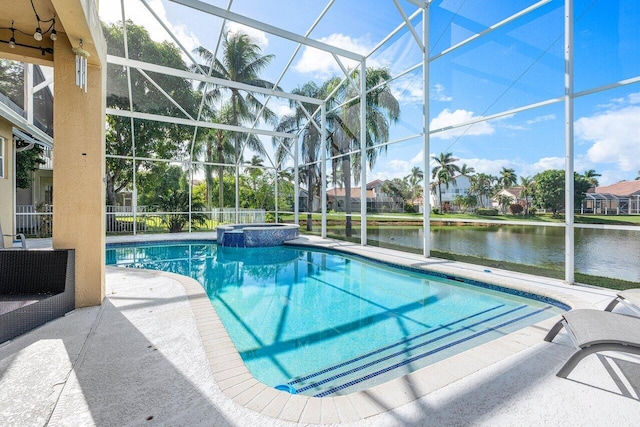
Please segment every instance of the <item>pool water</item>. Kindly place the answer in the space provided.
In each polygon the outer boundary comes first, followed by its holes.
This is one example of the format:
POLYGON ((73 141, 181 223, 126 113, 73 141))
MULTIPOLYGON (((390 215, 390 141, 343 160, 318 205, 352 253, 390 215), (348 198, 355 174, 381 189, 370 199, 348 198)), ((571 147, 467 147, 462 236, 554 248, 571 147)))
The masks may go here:
POLYGON ((220 247, 213 243, 174 243, 159 245, 115 246, 107 248, 107 263, 123 266, 165 270, 193 277, 203 285, 237 349, 254 377, 265 384, 298 393, 320 397, 349 393, 382 383, 563 312, 567 308, 548 300, 538 300, 499 291, 485 287, 399 268, 343 254, 292 247, 246 248, 220 247))

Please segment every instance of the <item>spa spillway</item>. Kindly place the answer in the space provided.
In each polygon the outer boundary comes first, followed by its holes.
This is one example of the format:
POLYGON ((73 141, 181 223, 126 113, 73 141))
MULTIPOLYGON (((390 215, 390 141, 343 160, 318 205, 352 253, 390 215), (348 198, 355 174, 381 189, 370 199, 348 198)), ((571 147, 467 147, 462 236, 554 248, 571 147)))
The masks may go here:
POLYGON ((299 226, 295 224, 261 223, 257 224, 238 224, 222 225, 217 227, 217 241, 218 245, 229 247, 265 247, 281 245, 285 241, 297 238, 299 234, 299 226))

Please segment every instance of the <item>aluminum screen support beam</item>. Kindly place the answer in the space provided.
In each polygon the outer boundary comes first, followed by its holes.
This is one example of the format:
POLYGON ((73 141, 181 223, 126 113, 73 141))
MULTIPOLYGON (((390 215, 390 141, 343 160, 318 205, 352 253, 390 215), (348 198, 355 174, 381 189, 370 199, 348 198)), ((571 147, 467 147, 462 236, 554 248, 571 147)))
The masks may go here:
POLYGON ((574 245, 575 241, 574 230, 574 196, 575 192, 574 179, 574 133, 573 66, 573 51, 574 47, 573 40, 573 0, 565 0, 565 44, 564 49, 565 71, 565 94, 564 98, 565 110, 565 281, 569 284, 575 283, 575 249, 574 245))
POLYGON ((362 60, 360 67, 361 70, 360 75, 360 142, 361 169, 361 215, 360 226, 361 246, 366 246, 367 242, 367 185, 366 187, 367 177, 366 171, 367 165, 367 158, 368 154, 367 149, 366 106, 366 98, 367 94, 366 81, 366 61, 362 60))
POLYGON ((322 175, 321 184, 321 237, 326 239, 327 233, 327 185, 326 172, 327 150, 327 136, 326 104, 324 103, 320 105, 321 121, 321 142, 320 147, 322 164, 321 165, 321 177, 322 175))
POLYGON ((430 171, 429 167, 430 151, 429 94, 430 81, 429 42, 429 29, 430 12, 429 5, 424 8, 423 15, 422 42, 423 56, 423 189, 423 257, 430 257, 431 252, 430 229, 430 213, 431 209, 430 202, 430 171))
POLYGON ((364 56, 359 54, 308 38, 300 35, 260 21, 252 19, 197 0, 169 0, 175 3, 185 6, 231 21, 245 25, 301 44, 307 46, 331 53, 360 62, 364 59, 364 56))

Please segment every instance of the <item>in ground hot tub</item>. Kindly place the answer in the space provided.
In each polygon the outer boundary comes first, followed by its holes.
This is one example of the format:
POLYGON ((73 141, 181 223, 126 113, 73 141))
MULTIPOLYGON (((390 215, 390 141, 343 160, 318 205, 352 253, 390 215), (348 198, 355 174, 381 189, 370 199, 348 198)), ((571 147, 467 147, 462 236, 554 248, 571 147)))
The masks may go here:
POLYGON ((263 223, 255 224, 240 224, 222 225, 217 227, 217 243, 222 246, 233 247, 265 247, 281 245, 285 241, 297 238, 299 234, 299 226, 295 224, 263 223))

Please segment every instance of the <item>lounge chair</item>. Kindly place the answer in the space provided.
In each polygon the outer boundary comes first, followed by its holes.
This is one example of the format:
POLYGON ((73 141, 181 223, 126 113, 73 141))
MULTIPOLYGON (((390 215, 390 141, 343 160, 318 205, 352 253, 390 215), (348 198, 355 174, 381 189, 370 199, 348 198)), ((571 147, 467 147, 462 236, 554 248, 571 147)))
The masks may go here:
POLYGON ((616 298, 609 303, 605 310, 606 311, 612 311, 615 306, 620 303, 640 317, 640 289, 629 289, 627 290, 618 292, 616 298))
POLYGON ((556 375, 565 379, 575 367, 585 356, 602 351, 616 351, 636 354, 640 355, 640 318, 633 316, 591 309, 578 309, 564 313, 563 318, 551 328, 544 340, 550 343, 564 326, 578 350, 573 354, 556 375))
MULTIPOLYGON (((26 239, 24 235, 25 234, 20 233, 13 235, 15 234, 5 234, 2 232, 2 228, 0 224, 0 249, 5 249, 4 241, 4 237, 11 237, 13 242, 17 239, 16 238, 20 240, 22 249, 26 249, 26 239)), ((10 248, 5 248, 8 249, 10 248)))

